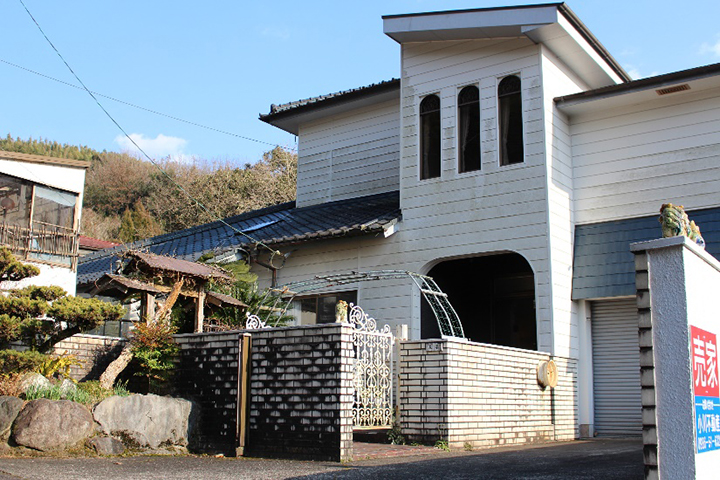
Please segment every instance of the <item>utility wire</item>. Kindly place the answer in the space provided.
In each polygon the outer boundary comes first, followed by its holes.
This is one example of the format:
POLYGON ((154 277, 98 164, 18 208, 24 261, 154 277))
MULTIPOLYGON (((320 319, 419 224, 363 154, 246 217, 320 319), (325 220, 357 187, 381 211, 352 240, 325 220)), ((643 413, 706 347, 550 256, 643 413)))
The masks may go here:
POLYGON ((92 98, 98 106, 125 136, 143 155, 152 164, 173 184, 201 209, 206 213, 215 218, 230 229, 243 236, 254 243, 256 247, 260 246, 265 248, 271 253, 270 264, 275 255, 281 255, 283 254, 231 225, 217 215, 195 198, 183 187, 179 184, 146 153, 104 107, 93 93, 82 81, 48 37, 22 0, 18 0, 37 27, 42 35, 71 73, 82 87, 92 98))
MULTIPOLYGON (((93 91, 92 94, 98 97, 102 97, 131 107, 191 125, 220 133, 242 139, 271 146, 279 146, 276 144, 237 134, 184 119, 141 106, 110 96, 93 91)), ((33 70, 0 58, 0 62, 39 76, 83 91, 84 87, 79 86, 33 70)))

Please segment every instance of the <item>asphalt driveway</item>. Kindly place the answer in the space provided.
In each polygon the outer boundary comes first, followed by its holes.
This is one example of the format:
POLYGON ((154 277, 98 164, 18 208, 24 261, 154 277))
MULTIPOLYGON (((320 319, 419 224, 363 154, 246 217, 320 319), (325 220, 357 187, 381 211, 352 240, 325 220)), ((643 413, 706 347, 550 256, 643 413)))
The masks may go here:
POLYGON ((578 480, 600 479, 607 480, 639 480, 643 478, 642 445, 639 440, 594 440, 518 447, 509 447, 470 452, 445 452, 419 457, 388 458, 353 462, 346 464, 323 462, 189 456, 183 457, 160 457, 156 456, 107 458, 0 458, 0 480, 35 479, 47 480, 84 479, 121 480, 138 479, 332 479, 480 479, 547 480, 551 479, 578 480))

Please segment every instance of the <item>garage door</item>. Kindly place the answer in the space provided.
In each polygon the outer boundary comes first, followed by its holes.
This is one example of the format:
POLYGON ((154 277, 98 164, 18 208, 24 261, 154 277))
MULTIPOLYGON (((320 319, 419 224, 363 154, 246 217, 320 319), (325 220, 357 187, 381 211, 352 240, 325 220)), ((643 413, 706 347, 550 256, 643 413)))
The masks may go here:
POLYGON ((640 375, 637 310, 635 298, 631 299, 593 302, 591 306, 592 322, 594 405, 594 425, 598 436, 625 436, 642 434, 640 375))

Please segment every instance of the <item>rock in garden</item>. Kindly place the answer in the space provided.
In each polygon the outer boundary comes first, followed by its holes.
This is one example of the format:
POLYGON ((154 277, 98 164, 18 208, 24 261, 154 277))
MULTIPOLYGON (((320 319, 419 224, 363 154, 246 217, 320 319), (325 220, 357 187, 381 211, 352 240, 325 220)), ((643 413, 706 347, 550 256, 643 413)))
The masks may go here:
POLYGON ((80 404, 65 400, 55 401, 44 399, 39 399, 28 402, 18 415, 13 427, 13 438, 17 444, 42 451, 56 450, 71 446, 87 438, 94 431, 94 424, 91 413, 80 404))
POLYGON ((20 398, 12 396, 2 396, 0 399, 0 439, 6 439, 9 435, 11 427, 23 406, 24 402, 20 398))
POLYGON ((122 442, 112 437, 94 437, 87 442, 94 448, 99 455, 120 455, 126 450, 122 442))
POLYGON ((127 397, 112 396, 104 400, 95 407, 93 414, 105 434, 116 436, 142 447, 155 448, 162 444, 186 446, 188 442, 192 404, 189 400, 153 395, 132 395, 127 397))
POLYGON ((19 384, 21 393, 26 393, 31 387, 40 388, 46 388, 51 386, 51 382, 44 376, 38 373, 31 372, 24 375, 21 379, 19 384))
POLYGON ((71 380, 66 378, 67 379, 63 379, 62 383, 60 385, 60 392, 64 395, 72 394, 73 393, 77 391, 77 387, 75 383, 71 380))

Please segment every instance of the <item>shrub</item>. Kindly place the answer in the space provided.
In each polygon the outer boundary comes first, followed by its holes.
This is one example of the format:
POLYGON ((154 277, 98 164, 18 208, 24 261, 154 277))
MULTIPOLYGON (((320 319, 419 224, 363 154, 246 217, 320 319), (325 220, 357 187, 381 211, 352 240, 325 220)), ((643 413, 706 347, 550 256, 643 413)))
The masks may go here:
POLYGON ((21 352, 13 350, 0 350, 0 374, 19 374, 32 371, 36 371, 46 361, 50 358, 48 355, 33 351, 25 351, 21 352))
POLYGON ((21 392, 20 385, 22 374, 18 373, 10 373, 6 374, 0 374, 0 396, 20 396, 21 392))
POLYGON ((177 331, 175 327, 164 322, 158 321, 147 324, 141 322, 137 323, 131 338, 131 350, 134 358, 138 361, 141 371, 135 374, 147 377, 150 383, 150 390, 153 391, 169 378, 175 366, 174 360, 179 352, 179 348, 171 336, 177 331))
POLYGON ((64 378, 70 378, 70 370, 72 366, 81 366, 82 364, 75 355, 63 355, 65 356, 50 357, 41 364, 36 371, 46 377, 51 378, 58 375, 64 378))
POLYGON ((88 405, 97 403, 108 397, 115 395, 124 396, 130 395, 124 384, 119 385, 113 389, 104 389, 100 386, 98 381, 83 382, 78 384, 76 389, 63 390, 60 384, 47 387, 30 387, 25 394, 25 400, 33 400, 42 398, 52 400, 68 400, 88 405))

